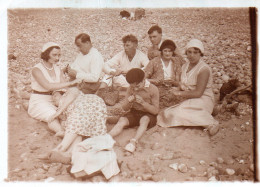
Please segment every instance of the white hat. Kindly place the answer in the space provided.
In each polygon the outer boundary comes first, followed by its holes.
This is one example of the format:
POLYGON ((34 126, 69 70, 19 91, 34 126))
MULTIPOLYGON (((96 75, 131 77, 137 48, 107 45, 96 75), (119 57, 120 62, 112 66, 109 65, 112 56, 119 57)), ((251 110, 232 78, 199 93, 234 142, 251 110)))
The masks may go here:
POLYGON ((204 48, 203 44, 200 40, 196 39, 191 39, 193 40, 190 40, 187 44, 185 48, 185 51, 187 51, 187 49, 194 47, 198 48, 199 50, 200 48, 201 53, 204 54, 204 48))
POLYGON ((42 52, 45 52, 48 48, 53 47, 55 46, 60 47, 57 43, 52 42, 48 42, 44 44, 42 48, 42 52))

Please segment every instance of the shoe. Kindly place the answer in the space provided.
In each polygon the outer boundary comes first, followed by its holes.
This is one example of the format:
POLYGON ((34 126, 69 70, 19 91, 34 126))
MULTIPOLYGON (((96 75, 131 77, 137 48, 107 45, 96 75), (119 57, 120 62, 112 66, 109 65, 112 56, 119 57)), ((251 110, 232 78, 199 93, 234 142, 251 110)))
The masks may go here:
POLYGON ((210 125, 208 128, 209 135, 212 136, 213 136, 218 133, 219 129, 219 124, 213 124, 215 125, 210 125))
POLYGON ((49 160, 52 162, 67 164, 70 164, 71 162, 71 156, 70 156, 67 154, 62 152, 56 151, 52 151, 50 155, 49 160))
POLYGON ((127 151, 131 152, 132 154, 134 152, 136 148, 135 143, 136 145, 136 140, 135 139, 131 139, 130 141, 131 142, 127 144, 124 149, 127 151))

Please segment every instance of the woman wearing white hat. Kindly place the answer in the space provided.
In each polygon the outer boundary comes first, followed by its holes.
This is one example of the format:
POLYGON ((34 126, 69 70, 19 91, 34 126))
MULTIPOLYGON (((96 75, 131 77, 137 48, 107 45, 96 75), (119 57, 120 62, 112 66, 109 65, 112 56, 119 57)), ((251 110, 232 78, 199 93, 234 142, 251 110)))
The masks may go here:
MULTIPOLYGON (((59 45, 53 42, 49 42, 44 44, 41 52, 41 57, 43 61, 35 65, 32 70, 31 83, 32 93, 29 101, 28 114, 32 117, 38 120, 46 122, 49 118, 51 116, 56 112, 56 108, 52 100, 52 91, 68 87, 74 85, 79 82, 79 80, 75 80, 71 82, 66 82, 63 74, 59 67, 55 65, 60 59, 60 54, 61 54, 59 45)), ((47 124, 49 128, 56 133, 57 136, 63 136, 64 132, 58 120, 57 119, 47 124)))
POLYGON ((204 49, 203 45, 201 41, 196 39, 192 39, 186 46, 185 51, 188 61, 182 67, 180 90, 176 90, 172 92, 176 97, 183 97, 185 100, 179 104, 168 108, 163 111, 158 115, 157 124, 163 127, 186 126, 201 126, 207 129, 210 135, 213 135, 217 133, 219 128, 218 122, 213 118, 211 114, 213 110, 214 104, 214 95, 212 89, 212 75, 211 68, 201 59, 204 53, 204 49))

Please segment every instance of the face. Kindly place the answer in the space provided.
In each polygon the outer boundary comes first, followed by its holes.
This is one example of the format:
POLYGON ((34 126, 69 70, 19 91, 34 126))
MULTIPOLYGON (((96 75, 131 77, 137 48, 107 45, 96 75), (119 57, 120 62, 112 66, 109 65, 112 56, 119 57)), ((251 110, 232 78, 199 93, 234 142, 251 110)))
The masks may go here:
POLYGON ((155 45, 159 45, 160 41, 161 43, 162 34, 158 33, 157 31, 153 31, 150 35, 149 33, 149 38, 152 44, 155 45))
POLYGON ((53 64, 57 64, 55 63, 59 62, 61 54, 61 53, 60 49, 54 48, 50 51, 49 56, 49 60, 47 61, 53 64))
POLYGON ((134 91, 138 91, 143 88, 144 88, 145 84, 145 80, 141 81, 140 83, 136 84, 137 83, 130 84, 130 85, 134 91))
POLYGON ((173 55, 173 51, 169 48, 164 48, 162 51, 162 58, 165 60, 170 60, 173 55))
POLYGON ((91 47, 91 43, 88 41, 84 43, 80 41, 82 40, 80 38, 76 40, 76 45, 81 53, 84 55, 88 54, 89 51, 91 47))
POLYGON ((60 92, 54 92, 52 96, 53 101, 55 105, 55 106, 59 106, 59 102, 62 96, 60 92))
POLYGON ((128 40, 125 44, 124 42, 124 47, 126 54, 129 54, 135 52, 136 48, 137 48, 137 44, 133 42, 129 41, 128 40))
POLYGON ((188 60, 191 62, 189 63, 197 64, 199 61, 201 57, 201 54, 199 49, 193 48, 188 48, 186 52, 188 60))

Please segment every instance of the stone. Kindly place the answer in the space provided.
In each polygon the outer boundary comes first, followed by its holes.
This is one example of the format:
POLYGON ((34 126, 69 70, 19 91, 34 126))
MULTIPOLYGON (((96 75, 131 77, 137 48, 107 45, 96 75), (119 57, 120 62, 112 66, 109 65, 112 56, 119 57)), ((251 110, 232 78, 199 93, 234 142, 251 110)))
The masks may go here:
POLYGON ((249 168, 253 173, 254 171, 254 164, 250 164, 250 168, 249 168))
POLYGON ((209 178, 208 181, 217 181, 217 180, 215 176, 213 176, 209 178))
POLYGON ((218 165, 219 164, 223 164, 224 163, 224 159, 222 157, 218 157, 217 160, 218 165))
POLYGON ((154 150, 158 149, 162 147, 162 145, 161 145, 157 142, 152 145, 152 149, 154 150))
POLYGON ((151 180, 153 175, 149 173, 148 174, 144 174, 142 175, 142 179, 146 181, 149 180, 151 180))
POLYGON ((179 169, 178 168, 178 163, 172 163, 174 164, 170 164, 169 167, 175 170, 179 169))
POLYGON ((207 163, 203 160, 201 160, 199 161, 200 165, 205 165, 207 163))
POLYGON ((178 170, 183 173, 186 173, 188 170, 188 168, 186 164, 182 164, 178 165, 178 170))
POLYGON ((231 176, 235 174, 235 170, 227 168, 226 171, 227 174, 231 176))

